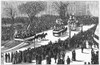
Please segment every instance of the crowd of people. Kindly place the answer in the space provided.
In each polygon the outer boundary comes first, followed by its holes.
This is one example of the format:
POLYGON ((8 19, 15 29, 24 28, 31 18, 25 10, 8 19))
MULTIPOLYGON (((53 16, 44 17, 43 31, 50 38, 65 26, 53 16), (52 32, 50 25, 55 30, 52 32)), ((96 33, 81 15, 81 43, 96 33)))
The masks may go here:
MULTIPOLYGON (((58 61, 56 61, 58 57, 60 60, 61 56, 65 56, 63 55, 64 53, 65 48, 64 50, 62 46, 65 46, 59 43, 55 43, 54 45, 51 41, 48 45, 43 46, 36 48, 31 48, 33 49, 29 48, 28 49, 23 51, 18 51, 20 52, 16 51, 15 53, 11 53, 11 57, 10 54, 8 58, 8 54, 10 53, 6 54, 5 53, 5 58, 7 63, 9 59, 9 62, 11 62, 15 64, 23 62, 27 62, 31 63, 33 61, 31 60, 36 60, 37 65, 38 64, 41 64, 42 60, 45 59, 47 60, 47 64, 51 64, 51 58, 54 58, 56 63, 58 61), (62 51, 64 52, 61 52, 62 51)), ((67 47, 66 48, 67 50, 67 47)))
POLYGON ((94 64, 99 64, 99 59, 98 61, 99 56, 97 55, 99 55, 99 51, 94 51, 92 48, 91 53, 91 63, 94 64))
POLYGON ((19 32, 15 35, 15 38, 19 38, 22 39, 32 36, 36 35, 35 34, 33 31, 30 33, 25 33, 27 32, 23 33, 21 31, 19 32))
MULTIPOLYGON (((12 51, 11 56, 8 52, 8 55, 6 52, 5 57, 5 61, 8 62, 12 62, 14 64, 22 63, 22 62, 26 63, 27 62, 31 63, 33 61, 31 60, 36 60, 36 64, 41 64, 42 62, 42 60, 46 59, 47 63, 47 64, 51 64, 51 58, 54 58, 55 59, 55 63, 60 64, 64 64, 65 60, 64 62, 65 55, 65 51, 68 50, 72 49, 79 48, 79 47, 84 45, 83 42, 83 40, 89 39, 87 38, 89 34, 93 35, 89 32, 92 30, 93 32, 95 25, 94 27, 90 29, 85 32, 80 32, 79 34, 75 35, 70 39, 71 38, 67 38, 67 39, 63 41, 59 39, 57 42, 53 43, 50 41, 48 44, 48 45, 41 46, 36 48, 29 48, 23 51, 17 51, 13 53, 12 51), (58 58, 58 62, 57 60, 58 58)), ((76 60, 76 56, 75 49, 72 53, 72 60, 75 61, 76 60)), ((66 64, 70 64, 71 60, 68 55, 66 62, 68 63, 66 64)), ((95 60, 99 60, 98 59, 97 57, 94 61, 94 56, 93 54, 91 61, 92 60, 93 63, 96 63, 95 60)), ((99 55, 97 54, 95 56, 96 57, 99 55)))

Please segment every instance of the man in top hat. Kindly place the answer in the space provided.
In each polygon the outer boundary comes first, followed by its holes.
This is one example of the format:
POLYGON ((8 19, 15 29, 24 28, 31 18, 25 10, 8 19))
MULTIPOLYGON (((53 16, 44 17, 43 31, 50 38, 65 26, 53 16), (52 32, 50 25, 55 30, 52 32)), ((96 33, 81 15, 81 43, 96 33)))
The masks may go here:
POLYGON ((67 58, 67 64, 70 64, 70 59, 68 55, 67 58))

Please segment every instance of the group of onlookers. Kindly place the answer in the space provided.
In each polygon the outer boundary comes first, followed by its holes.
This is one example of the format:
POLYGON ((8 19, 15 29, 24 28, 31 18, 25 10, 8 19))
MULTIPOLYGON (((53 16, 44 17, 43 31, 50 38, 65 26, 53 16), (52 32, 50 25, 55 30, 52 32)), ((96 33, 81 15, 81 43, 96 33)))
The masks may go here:
POLYGON ((91 53, 91 63, 94 64, 99 64, 99 51, 94 51, 92 48, 91 53))
MULTIPOLYGON (((50 41, 48 44, 48 45, 41 46, 36 48, 29 48, 23 51, 21 51, 11 52, 11 54, 7 53, 5 53, 5 61, 8 62, 12 62, 14 64, 22 63, 22 62, 26 63, 27 62, 31 63, 33 61, 31 60, 36 60, 36 64, 41 64, 42 62, 42 60, 46 59, 47 63, 47 64, 51 64, 51 58, 54 58, 55 59, 55 63, 60 64, 64 64, 65 62, 64 60, 65 56, 65 51, 67 50, 76 49, 74 48, 79 48, 81 44, 81 46, 85 45, 82 43, 84 39, 87 39, 87 36, 85 35, 89 35, 90 31, 88 34, 89 29, 87 32, 87 34, 82 34, 85 32, 81 33, 81 31, 79 34, 75 35, 70 39, 71 38, 67 38, 67 39, 63 41, 59 39, 57 42, 53 43, 50 41), (58 62, 57 60, 58 58, 58 62)), ((98 62, 94 61, 97 60, 98 60, 98 56, 97 58, 98 54, 97 56, 98 52, 97 54, 93 55, 93 52, 92 54, 92 61, 93 63, 97 63, 98 62), (95 60, 94 59, 94 57, 95 55, 95 60)), ((72 55, 72 60, 75 61, 76 59, 76 54, 75 50, 73 50, 72 55)), ((66 62, 67 62, 67 64, 70 64, 71 60, 68 55, 66 62)))

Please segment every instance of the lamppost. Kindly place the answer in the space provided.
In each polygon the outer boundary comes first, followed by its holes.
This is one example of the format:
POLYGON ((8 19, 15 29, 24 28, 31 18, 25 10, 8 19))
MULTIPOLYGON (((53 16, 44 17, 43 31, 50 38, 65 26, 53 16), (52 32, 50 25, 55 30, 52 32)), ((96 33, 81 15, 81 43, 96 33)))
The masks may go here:
POLYGON ((34 49, 35 47, 35 39, 33 42, 34 44, 34 49))
POLYGON ((18 31, 17 30, 15 26, 14 29, 14 31, 13 40, 16 36, 18 31))
POLYGON ((69 33, 68 45, 68 47, 70 47, 69 44, 70 44, 71 34, 71 20, 72 18, 71 15, 68 21, 69 33))
POLYGON ((81 26, 81 32, 83 32, 83 24, 79 25, 81 26))
POLYGON ((68 21, 69 33, 69 38, 71 38, 71 15, 68 21))

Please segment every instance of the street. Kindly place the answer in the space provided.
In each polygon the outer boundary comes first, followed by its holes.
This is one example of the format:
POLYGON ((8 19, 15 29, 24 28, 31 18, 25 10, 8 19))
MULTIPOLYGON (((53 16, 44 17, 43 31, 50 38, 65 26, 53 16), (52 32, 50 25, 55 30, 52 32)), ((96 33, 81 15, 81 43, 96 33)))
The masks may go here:
MULTIPOLYGON (((76 49, 76 60, 78 61, 72 61, 71 64, 79 64, 77 63, 82 64, 84 64, 84 62, 90 62, 91 58, 91 52, 90 54, 91 49, 85 49, 83 54, 82 52, 81 54, 81 49, 76 49)), ((52 33, 52 30, 48 30, 50 31, 45 31, 49 34, 46 36, 47 41, 42 41, 36 42, 37 47, 43 45, 47 45, 49 41, 55 42, 56 41, 59 39, 64 40, 69 37, 68 36, 67 34, 65 37, 54 37, 52 33)), ((22 51, 30 47, 33 48, 34 48, 34 44, 33 44, 29 45, 29 46, 18 49, 20 47, 16 48, 12 49, 14 50, 9 50, 8 48, 8 52, 11 52, 17 50, 17 51, 20 50, 22 51)), ((67 51, 65 57, 65 65, 66 63, 67 56, 69 56, 71 60, 72 55, 72 51, 67 51)), ((91 25, 89 26, 85 26, 83 27, 83 31, 85 31, 93 27, 95 25, 91 25)), ((78 31, 72 31, 71 34, 72 35, 71 38, 74 34, 78 34, 80 32, 78 31)), ((51 60, 52 60, 51 64, 56 64, 54 61, 53 57, 51 60)), ((44 60, 43 59, 42 64, 46 64, 46 60, 44 60)), ((7 64, 13 64, 11 63, 4 63, 7 64)), ((35 60, 33 60, 34 64, 35 64, 35 60)), ((33 63, 29 63, 32 64, 33 64, 33 63)), ((67 32, 68 34, 68 31, 67 32)))

